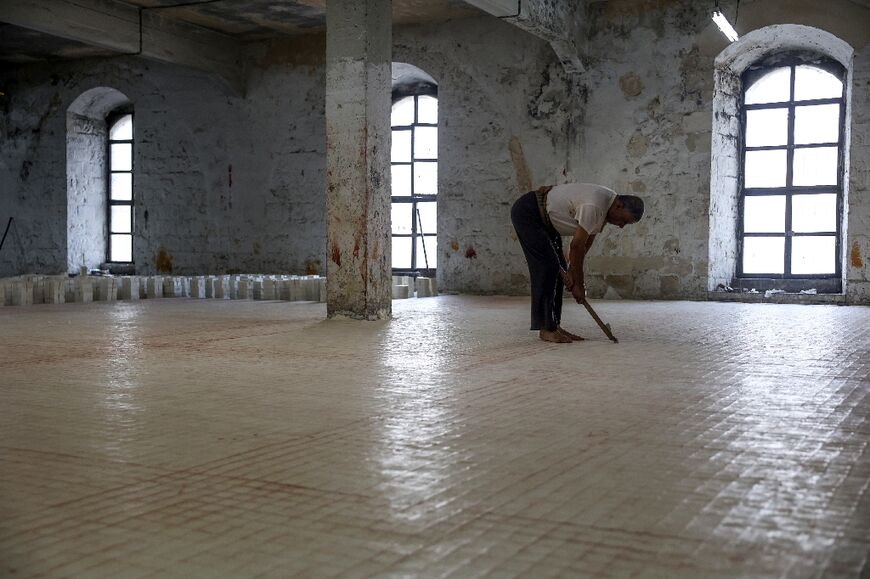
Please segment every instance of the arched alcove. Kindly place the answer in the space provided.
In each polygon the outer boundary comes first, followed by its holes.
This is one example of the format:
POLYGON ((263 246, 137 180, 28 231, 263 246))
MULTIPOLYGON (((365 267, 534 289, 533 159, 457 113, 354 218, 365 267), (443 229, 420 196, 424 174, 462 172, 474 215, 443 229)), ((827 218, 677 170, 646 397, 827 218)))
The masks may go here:
MULTIPOLYGON (((846 118, 844 142, 844 216, 848 215, 849 129, 853 48, 844 41, 825 31, 808 26, 784 24, 770 26, 750 32, 724 49, 715 59, 711 169, 708 290, 714 290, 719 283, 730 284, 734 277, 738 259, 737 224, 739 213, 740 189, 741 97, 743 93, 741 76, 753 64, 778 53, 795 52, 811 53, 830 58, 840 63, 846 71, 846 118)), ((841 242, 845 241, 847 226, 844 218, 841 242)))
POLYGON ((108 133, 106 118, 111 112, 132 106, 131 101, 120 91, 107 87, 98 87, 86 91, 77 97, 67 110, 67 153, 67 267, 70 272, 78 271, 79 267, 96 268, 106 260, 107 242, 107 199, 107 143, 108 133))

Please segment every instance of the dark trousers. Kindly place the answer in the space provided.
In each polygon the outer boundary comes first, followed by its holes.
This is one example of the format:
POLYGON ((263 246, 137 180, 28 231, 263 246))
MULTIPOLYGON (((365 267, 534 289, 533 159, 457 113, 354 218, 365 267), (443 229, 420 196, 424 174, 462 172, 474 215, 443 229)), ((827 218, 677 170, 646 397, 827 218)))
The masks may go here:
POLYGON ((545 224, 539 211, 535 191, 522 195, 511 208, 511 219, 527 261, 531 285, 531 330, 555 330, 560 324, 564 283, 560 274, 560 269, 568 270, 562 249, 562 238, 552 227, 545 224))

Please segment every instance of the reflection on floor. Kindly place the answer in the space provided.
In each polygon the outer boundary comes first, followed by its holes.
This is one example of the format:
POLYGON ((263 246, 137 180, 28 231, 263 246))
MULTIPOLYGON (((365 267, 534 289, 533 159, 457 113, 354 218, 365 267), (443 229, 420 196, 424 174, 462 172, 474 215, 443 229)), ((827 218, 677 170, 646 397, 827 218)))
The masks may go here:
POLYGON ((566 345, 544 344, 528 331, 527 302, 523 298, 444 297, 395 301, 393 322, 325 321, 323 304, 175 300, 0 308, 0 576, 367 576, 383 574, 469 577, 492 573, 505 576, 652 575, 662 576, 819 574, 856 576, 869 567, 870 476, 870 308, 677 302, 595 302, 621 343, 610 343, 580 306, 566 303, 565 328, 583 333, 589 340, 566 345))

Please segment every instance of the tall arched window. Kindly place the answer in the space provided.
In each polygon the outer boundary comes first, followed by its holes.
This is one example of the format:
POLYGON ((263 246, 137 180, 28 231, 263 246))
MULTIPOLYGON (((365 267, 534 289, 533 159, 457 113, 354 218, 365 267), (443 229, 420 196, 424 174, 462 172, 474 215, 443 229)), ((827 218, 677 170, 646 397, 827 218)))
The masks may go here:
POLYGON ((844 70, 841 65, 827 59, 802 57, 798 55, 780 55, 751 67, 743 74, 742 149, 743 154, 740 207, 738 277, 779 278, 784 280, 839 279, 841 275, 841 231, 843 196, 843 147, 845 111, 844 70))
POLYGON ((107 197, 108 201, 108 252, 107 261, 111 263, 132 263, 133 259, 132 241, 133 237, 133 173, 134 167, 133 156, 133 114, 128 112, 112 113, 107 119, 108 130, 108 159, 109 173, 107 197))
POLYGON ((392 110, 392 143, 391 158, 392 180, 392 266, 395 273, 406 273, 437 269, 437 205, 438 145, 438 103, 436 95, 415 95, 402 98, 394 103, 392 110))
POLYGON ((392 63, 392 98, 393 102, 391 118, 392 132, 391 166, 392 188, 392 268, 394 273, 434 276, 437 265, 437 205, 438 183, 438 113, 437 82, 424 71, 407 63, 392 63))

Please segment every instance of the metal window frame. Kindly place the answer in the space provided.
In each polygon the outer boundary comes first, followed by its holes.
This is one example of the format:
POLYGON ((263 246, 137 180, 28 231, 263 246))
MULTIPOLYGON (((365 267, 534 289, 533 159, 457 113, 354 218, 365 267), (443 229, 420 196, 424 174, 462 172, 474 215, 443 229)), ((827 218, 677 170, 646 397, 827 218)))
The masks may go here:
POLYGON ((417 239, 421 237, 424 241, 428 238, 435 239, 435 251, 437 251, 437 231, 429 233, 418 231, 417 206, 419 202, 437 202, 437 194, 416 194, 413 169, 415 163, 440 163, 436 153, 435 158, 417 158, 415 152, 415 128, 420 127, 431 127, 438 128, 438 123, 419 123, 419 106, 418 101, 421 96, 430 96, 437 99, 437 94, 427 91, 404 95, 394 101, 394 104, 405 98, 414 98, 414 118, 412 123, 408 125, 391 125, 391 131, 411 131, 411 148, 410 161, 393 162, 391 158, 391 166, 411 166, 411 194, 407 196, 391 196, 391 204, 411 204, 411 234, 401 234, 391 233, 391 238, 411 238, 411 266, 407 268, 392 268, 392 274, 397 275, 418 275, 424 272, 430 277, 434 276, 437 268, 426 268, 425 262, 418 264, 417 247, 417 239))
POLYGON ((844 157, 846 101, 846 70, 840 63, 814 55, 811 59, 804 55, 789 55, 772 62, 752 67, 744 73, 740 104, 740 152, 738 217, 736 226, 738 245, 735 287, 741 287, 747 283, 766 290, 776 286, 793 292, 813 284, 820 287, 823 292, 838 293, 842 291, 842 246, 844 187, 844 157), (839 104, 840 110, 837 142, 802 144, 794 144, 795 108, 823 104, 839 104), (794 195, 817 194, 836 194, 836 230, 832 232, 793 232, 792 227, 792 202, 794 195), (794 186, 794 150, 837 146, 837 185, 813 186, 794 186), (835 237, 834 274, 791 274, 792 242, 795 237, 835 237), (745 188, 745 161, 747 151, 760 151, 765 150, 786 150, 786 183, 784 187, 764 188, 745 188), (747 147, 746 143, 747 111, 786 108, 788 112, 787 145, 747 147), (783 233, 744 233, 745 199, 752 196, 779 196, 785 195, 785 223, 783 233), (744 246, 746 238, 757 238, 774 237, 784 239, 783 273, 744 273, 743 268, 744 246), (802 65, 813 66, 834 74, 843 84, 840 97, 795 101, 796 68, 802 65), (751 84, 748 80, 758 81, 770 71, 784 67, 791 68, 789 100, 772 103, 745 104, 745 94, 751 84))
POLYGON ((128 265, 133 264, 134 249, 135 215, 134 207, 135 197, 135 116, 132 110, 124 108, 112 112, 106 118, 107 133, 106 144, 106 209, 107 213, 106 222, 107 249, 106 262, 112 264, 128 265), (112 184, 112 174, 130 173, 131 182, 131 199, 127 201, 112 200, 111 188, 112 184), (130 171, 112 171, 112 144, 130 143, 131 149, 130 171), (131 261, 112 261, 112 235, 129 235, 131 248, 131 261), (113 232, 112 206, 130 206, 130 232, 113 232), (111 139, 111 128, 122 118, 130 114, 133 127, 133 137, 129 139, 111 139))

